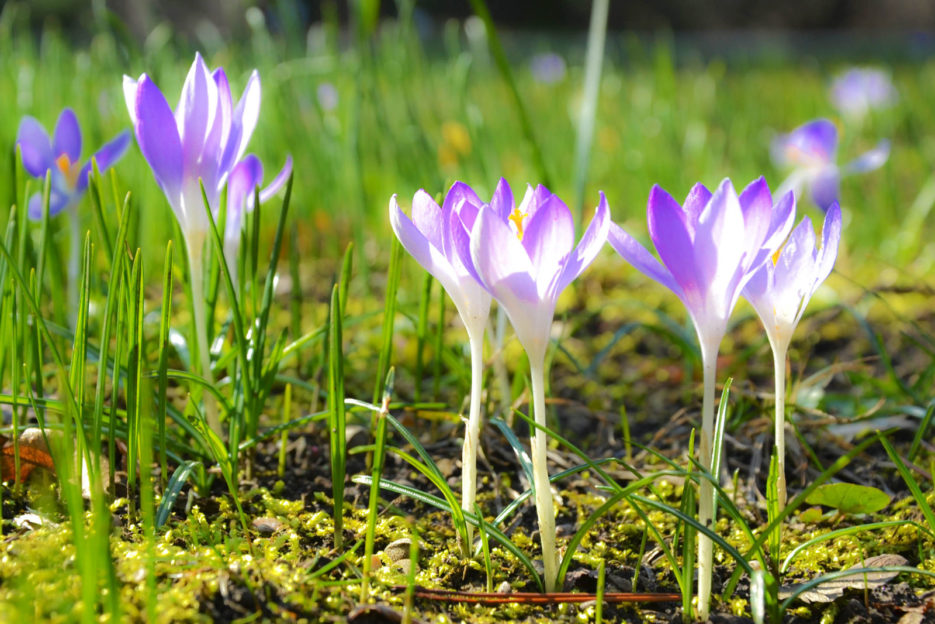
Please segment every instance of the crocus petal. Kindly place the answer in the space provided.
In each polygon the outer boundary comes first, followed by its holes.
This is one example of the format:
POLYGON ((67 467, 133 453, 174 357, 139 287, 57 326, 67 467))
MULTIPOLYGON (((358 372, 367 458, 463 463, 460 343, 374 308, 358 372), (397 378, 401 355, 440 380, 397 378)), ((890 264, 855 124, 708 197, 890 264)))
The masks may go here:
POLYGON ((773 142, 772 155, 775 162, 780 165, 819 166, 823 164, 833 163, 836 155, 837 141, 837 129, 832 121, 825 119, 817 119, 802 125, 788 134, 780 136, 773 142))
POLYGON ((446 254, 456 271, 464 271, 479 284, 483 283, 475 268, 470 249, 471 243, 470 232, 476 222, 476 211, 470 230, 458 211, 452 211, 448 217, 448 224, 451 247, 451 252, 446 254))
POLYGON ((687 216, 685 223, 691 237, 694 237, 694 225, 698 220, 702 211, 709 201, 712 195, 709 189, 700 183, 696 183, 692 188, 686 198, 683 208, 687 216))
POLYGON ((463 182, 456 181, 450 188, 446 194, 441 208, 443 235, 441 239, 442 244, 441 248, 446 257, 453 260, 458 257, 452 243, 450 226, 452 213, 457 213, 463 223, 463 227, 469 230, 473 226, 477 212, 483 204, 473 189, 463 182))
POLYGON ((442 210, 428 193, 420 189, 413 198, 411 213, 412 221, 423 235, 438 251, 443 252, 444 246, 443 240, 445 235, 444 228, 448 225, 443 218, 442 210))
POLYGON ((842 228, 842 218, 840 206, 835 202, 828 208, 824 221, 822 233, 822 240, 821 257, 817 271, 817 278, 818 282, 824 281, 830 273, 834 265, 838 252, 842 228))
POLYGON ((230 133, 233 110, 233 102, 228 79, 223 68, 217 68, 212 75, 217 86, 218 98, 218 123, 220 124, 221 134, 219 138, 219 145, 222 150, 227 144, 228 138, 230 133))
POLYGON ((157 180, 169 197, 177 196, 181 189, 183 173, 183 157, 181 141, 175 123, 175 118, 161 91, 145 74, 139 82, 135 110, 137 122, 136 132, 141 151, 152 169, 157 180))
POLYGON ((527 253, 535 274, 540 296, 547 296, 547 290, 553 285, 575 243, 574 232, 574 220, 568 208, 557 196, 551 195, 542 206, 537 209, 526 225, 521 242, 527 253))
MULTIPOLYGON (((176 125, 179 130, 186 170, 202 174, 198 167, 204 153, 206 139, 214 123, 218 108, 217 85, 199 53, 197 54, 186 78, 175 114, 176 125)), ((213 186, 206 180, 206 188, 213 186)))
POLYGON ((287 155, 284 165, 272 182, 260 192, 260 201, 264 202, 274 195, 284 186, 292 172, 293 161, 291 155, 287 155))
POLYGON ((17 145, 21 151, 24 168, 31 176, 39 178, 44 177, 46 173, 53 165, 54 158, 48 134, 41 124, 34 117, 24 116, 20 122, 17 133, 17 145))
POLYGON ((755 255, 766 236, 770 226, 773 207, 773 201, 766 180, 762 176, 745 187, 739 196, 740 205, 743 212, 746 231, 747 253, 751 255, 755 255))
POLYGON ((643 274, 673 291, 677 296, 682 297, 682 290, 669 271, 641 244, 618 225, 610 222, 607 239, 610 244, 626 261, 643 274))
MULTIPOLYGON (((123 90, 125 101, 132 124, 135 127, 137 123, 136 112, 136 101, 137 97, 138 81, 124 74, 123 79, 123 90)), ((143 74, 140 78, 140 80, 147 75, 143 74)))
POLYGON ((885 164, 888 159, 890 152, 890 142, 885 139, 879 142, 877 146, 861 155, 843 168, 844 174, 861 173, 871 171, 876 169, 885 164))
POLYGON ((693 244, 685 225, 685 216, 681 208, 670 195, 656 184, 650 192, 647 210, 648 225, 650 236, 663 263, 685 296, 692 292, 698 293, 701 288, 693 262, 693 244))
MULTIPOLYGON (((725 244, 725 241, 744 241, 747 234, 744 216, 738 196, 729 179, 725 179, 718 187, 699 219, 696 229, 693 254, 683 259, 694 258, 695 273, 704 290, 715 293, 724 293, 728 296, 724 304, 729 309, 731 297, 739 292, 739 288, 732 286, 740 271, 741 276, 746 271, 741 268, 741 261, 745 253, 743 244, 725 244)), ((719 316, 730 311, 718 310, 719 316)))
POLYGON ((577 246, 566 262, 552 297, 557 299, 558 295, 591 264, 604 245, 607 240, 610 226, 609 209, 604 193, 600 191, 600 200, 593 217, 577 246))
POLYGON ((790 191, 782 195, 780 200, 773 207, 768 230, 759 250, 745 264, 749 270, 753 270, 765 263, 782 244, 788 236, 794 224, 796 206, 794 193, 790 191))
MULTIPOLYGON (((228 195, 225 234, 225 239, 229 241, 239 238, 243 220, 243 215, 246 210, 246 203, 249 196, 255 193, 256 188, 262 183, 263 169, 261 161, 254 154, 249 154, 234 167, 228 179, 228 195)), ((227 260, 232 261, 232 257, 227 260)))
POLYGON ((96 162, 101 174, 122 157, 129 145, 131 136, 129 132, 125 130, 119 134, 113 139, 100 148, 82 168, 79 175, 76 186, 76 191, 82 191, 87 188, 89 175, 92 167, 92 162, 96 162))
MULTIPOLYGON (((49 217, 51 218, 62 212, 68 206, 69 196, 51 189, 49 201, 49 217)), ((36 193, 31 196, 28 203, 27 214, 30 219, 36 221, 41 221, 43 214, 43 210, 42 193, 36 193)))
POLYGON ((512 301, 520 300, 530 303, 539 302, 539 295, 532 276, 533 268, 526 251, 511 229, 504 223, 490 206, 486 205, 480 210, 470 236, 471 260, 481 282, 494 297, 503 302, 505 297, 512 301))
POLYGON ((505 221, 511 214, 515 206, 515 200, 511 189, 508 183, 504 178, 500 178, 492 197, 490 203, 500 218, 505 221))
POLYGON ((255 69, 251 74, 246 87, 232 114, 231 121, 231 131, 221 161, 221 170, 225 171, 234 162, 240 159, 256 126, 259 114, 261 94, 260 82, 258 73, 255 69))
POLYGON ((57 121, 54 133, 52 151, 54 158, 66 153, 71 163, 80 159, 82 142, 80 127, 78 123, 77 118, 73 110, 69 108, 65 108, 61 113, 57 121))

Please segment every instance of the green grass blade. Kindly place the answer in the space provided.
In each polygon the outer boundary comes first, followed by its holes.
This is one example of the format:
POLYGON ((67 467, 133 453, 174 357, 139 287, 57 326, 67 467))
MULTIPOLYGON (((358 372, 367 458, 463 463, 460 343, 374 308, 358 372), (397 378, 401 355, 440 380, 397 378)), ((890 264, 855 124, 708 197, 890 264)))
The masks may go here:
POLYGON ((336 549, 340 550, 343 543, 343 514, 344 486, 346 475, 346 431, 344 393, 342 311, 340 305, 339 288, 336 284, 332 290, 328 338, 328 402, 330 457, 333 498, 334 540, 336 549))

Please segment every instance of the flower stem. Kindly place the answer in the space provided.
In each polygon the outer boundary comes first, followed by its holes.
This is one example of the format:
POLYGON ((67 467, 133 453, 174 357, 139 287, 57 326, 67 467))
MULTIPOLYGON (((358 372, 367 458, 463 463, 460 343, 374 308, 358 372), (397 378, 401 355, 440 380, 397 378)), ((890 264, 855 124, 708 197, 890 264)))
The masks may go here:
MULTIPOLYGON (((532 461, 537 512, 543 556, 545 589, 548 593, 554 591, 557 578, 558 561, 555 540, 555 516, 547 463, 547 437, 544 430, 537 428, 531 439, 532 461)), ((544 385, 544 353, 542 357, 529 359, 533 399, 534 422, 543 427, 547 426, 546 419, 544 385)))
POLYGON ((780 511, 785 507, 787 496, 785 469, 784 420, 785 402, 785 379, 787 347, 781 347, 777 348, 774 344, 773 352, 775 383, 775 415, 774 419, 775 435, 775 451, 777 455, 777 482, 778 504, 780 511))
MULTIPOLYGON (((709 344, 701 343, 703 371, 703 389, 702 426, 699 447, 699 462, 705 471, 710 471, 712 463, 712 444, 715 414, 714 398, 716 378, 716 368, 718 347, 720 340, 709 344)), ((709 537, 698 533, 698 619, 707 621, 711 592, 713 565, 713 543, 709 537)), ((701 525, 709 527, 713 525, 713 507, 714 495, 713 484, 706 479, 702 479, 700 484, 698 516, 698 521, 701 525)))
MULTIPOLYGON (((462 509, 470 513, 474 513, 477 485, 476 457, 479 444, 480 413, 483 383, 483 346, 484 324, 480 323, 479 331, 468 331, 471 353, 472 377, 469 416, 466 426, 462 458, 462 509)), ((473 542, 473 526, 467 524, 467 543, 468 553, 473 542)))
POLYGON ((68 268, 68 274, 67 297, 69 313, 68 322, 73 330, 77 321, 79 302, 79 293, 80 271, 82 248, 82 236, 80 220, 80 216, 76 206, 72 206, 68 209, 71 239, 68 268))
MULTIPOLYGON (((203 288, 203 251, 205 239, 205 233, 191 233, 186 245, 189 259, 191 294, 195 333, 194 337, 195 346, 200 359, 200 373, 207 383, 213 383, 208 342, 205 303, 205 294, 203 288)), ((203 393, 206 417, 209 426, 218 436, 223 437, 223 433, 217 412, 217 406, 209 393, 203 393)))

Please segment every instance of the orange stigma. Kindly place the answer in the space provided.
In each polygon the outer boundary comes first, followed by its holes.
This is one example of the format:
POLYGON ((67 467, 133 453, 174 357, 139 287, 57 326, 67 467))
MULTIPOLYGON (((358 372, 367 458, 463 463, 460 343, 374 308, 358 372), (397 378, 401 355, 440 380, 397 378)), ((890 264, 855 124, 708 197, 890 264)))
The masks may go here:
POLYGON ((508 218, 513 222, 516 227, 517 231, 517 236, 521 241, 523 237, 523 221, 526 215, 520 212, 518 208, 514 208, 508 218))
POLYGON ((67 154, 64 153, 56 158, 55 163, 58 168, 63 175, 69 188, 75 188, 80 171, 79 162, 72 162, 67 154))

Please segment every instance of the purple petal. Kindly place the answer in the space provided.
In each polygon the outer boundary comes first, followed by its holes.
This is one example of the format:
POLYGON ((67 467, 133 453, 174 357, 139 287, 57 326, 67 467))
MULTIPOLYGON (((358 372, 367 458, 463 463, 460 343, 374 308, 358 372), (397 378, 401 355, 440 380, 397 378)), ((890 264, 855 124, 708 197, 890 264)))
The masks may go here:
POLYGON ((615 223, 610 222, 607 240, 618 254, 640 272, 671 290, 678 296, 682 297, 682 291, 670 272, 641 244, 615 223))
POLYGON ((650 193, 647 210, 649 233, 663 263, 671 274, 673 279, 679 286, 681 291, 686 295, 690 292, 700 292, 701 286, 694 268, 693 253, 693 244, 685 225, 685 216, 680 206, 659 186, 655 185, 650 193))
POLYGON ((400 242, 409 254, 427 271, 439 280, 460 311, 465 307, 458 280, 449 262, 404 213, 399 207, 395 195, 391 199, 389 205, 389 214, 392 228, 400 242))
POLYGON ((221 134, 219 138, 219 144, 222 150, 226 147, 231 127, 231 122, 233 111, 233 102, 228 79, 224 70, 219 67, 213 72, 212 77, 217 85, 218 95, 218 119, 220 126, 221 134))
POLYGON ((503 222, 490 206, 482 206, 470 235, 471 260, 481 283, 501 302, 521 300, 530 303, 538 303, 540 299, 536 284, 532 276, 534 270, 526 251, 516 236, 507 224, 503 222))
POLYGON ((701 289, 708 292, 707 297, 725 297, 729 309, 719 311, 725 314, 729 314, 730 301, 739 293, 739 285, 735 284, 735 280, 745 277, 746 270, 739 270, 746 251, 745 246, 750 244, 745 240, 747 235, 744 217, 739 198, 730 180, 726 178, 718 187, 699 219, 694 240, 693 256, 695 265, 694 269, 701 289), (737 241, 733 244, 724 244, 728 241, 737 241))
POLYGON ((761 265, 751 273, 742 291, 743 296, 754 306, 764 323, 767 324, 764 314, 765 309, 761 312, 761 300, 769 294, 770 290, 770 283, 774 268, 772 262, 761 263, 761 265))
POLYGON ((447 192, 441 208, 443 233, 441 249, 446 257, 451 259, 456 255, 453 251, 451 240, 450 229, 451 214, 455 211, 459 215, 465 227, 469 230, 473 225, 477 212, 483 203, 470 186, 457 180, 447 192))
POLYGON ((127 131, 123 131, 110 141, 100 148, 82 168, 79 174, 76 186, 76 191, 82 191, 87 188, 89 175, 92 167, 92 162, 96 162, 101 174, 120 159, 129 145, 131 134, 127 131))
POLYGON ((790 191, 785 193, 772 209, 770 225, 767 233, 759 248, 746 264, 749 270, 753 270, 765 263, 783 243, 789 235, 794 223, 796 207, 794 193, 790 191))
POLYGON ((683 209, 687 216, 685 224, 692 238, 694 234, 694 227, 698 220, 704 208, 710 200, 712 195, 709 189, 700 183, 696 183, 692 188, 686 198, 683 209))
POLYGON ((515 206, 515 200, 511 189, 506 179, 501 177, 491 199, 490 204, 501 219, 505 221, 512 212, 515 206))
POLYGON ((181 188, 183 173, 183 158, 181 141, 175 123, 175 118, 161 91, 145 74, 139 82, 135 111, 137 122, 136 132, 141 151, 149 164, 157 180, 167 195, 176 196, 181 188))
POLYGON ((575 243, 574 220, 567 206, 557 196, 551 195, 529 220, 525 227, 521 243, 528 255, 541 295, 545 286, 554 283, 575 243))
POLYGON ((879 142, 876 147, 866 152, 844 167, 843 170, 846 174, 868 172, 876 169, 885 164, 888 159, 890 152, 890 142, 885 139, 879 142))
POLYGON ((32 176, 38 178, 44 177, 46 173, 53 165, 54 158, 49 138, 44 128, 34 117, 24 116, 20 122, 17 134, 17 145, 21 151, 24 168, 32 176))
POLYGON ((739 196, 740 205, 744 216, 745 232, 748 253, 755 254, 761 246, 769 231, 772 215, 773 203, 769 188, 764 178, 762 176, 745 187, 739 196))
POLYGON ((448 226, 452 252, 446 255, 457 273, 461 273, 462 270, 468 274, 479 284, 483 283, 474 266, 471 254, 471 242, 469 230, 460 213, 453 210, 448 216, 448 226))
POLYGON ((817 119, 800 126, 788 134, 778 137, 773 144, 772 154, 775 162, 780 165, 787 166, 817 166, 822 164, 833 163, 835 159, 837 143, 837 129, 833 122, 826 119, 817 119))
POLYGON ((821 256, 817 273, 817 281, 820 282, 824 281, 832 271, 838 252, 842 228, 842 218, 840 206, 835 202, 829 207, 825 216, 822 233, 822 241, 821 256))
MULTIPOLYGON (((210 159, 212 155, 204 152, 207 137, 214 123, 218 107, 217 86, 200 54, 196 53, 195 59, 186 78, 180 97, 179 104, 175 112, 175 122, 181 133, 180 137, 185 161, 185 170, 201 173, 199 166, 203 159, 210 159)), ((206 188, 212 188, 216 186, 205 180, 206 188)))
POLYGON ((610 226, 609 209, 604 193, 600 191, 600 200, 593 217, 577 246, 565 264, 553 294, 554 299, 591 264, 603 247, 607 239, 610 226))
POLYGON ((260 192, 260 201, 265 202, 282 188, 289 178, 292 172, 293 161, 291 155, 287 155, 287 157, 283 167, 270 184, 260 192))
POLYGON ((428 193, 420 189, 414 196, 411 209, 412 221, 418 229, 437 250, 443 253, 444 249, 444 229, 449 224, 444 220, 442 210, 428 193))
POLYGON ((73 109, 65 108, 60 115, 57 121, 54 133, 52 152, 55 158, 65 153, 71 162, 75 162, 80 159, 82 142, 80 127, 73 109))
POLYGON ((225 239, 229 241, 239 238, 248 197, 254 194, 257 188, 262 183, 263 169, 261 161, 254 154, 249 154, 233 168, 228 179, 228 195, 225 234, 225 239))
POLYGON ((251 74, 246 87, 231 116, 231 131, 221 160, 220 171, 226 171, 232 163, 237 161, 244 152, 257 123, 260 106, 261 90, 258 72, 254 70, 251 74))
MULTIPOLYGON (((62 212, 68 206, 69 196, 51 189, 49 203, 49 216, 51 218, 62 212)), ((36 193, 31 196, 28 203, 27 214, 30 219, 36 221, 41 221, 43 214, 43 210, 42 193, 36 193)))
POLYGON ((840 177, 838 169, 834 166, 830 166, 817 175, 812 181, 811 186, 811 193, 814 203, 823 210, 827 210, 833 203, 837 202, 839 195, 839 189, 840 177))
MULTIPOLYGON (((125 101, 131 120, 132 125, 135 127, 137 123, 136 112, 136 101, 137 97, 138 81, 124 74, 123 79, 123 90, 125 101)), ((141 81, 146 74, 139 76, 141 81)))

